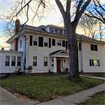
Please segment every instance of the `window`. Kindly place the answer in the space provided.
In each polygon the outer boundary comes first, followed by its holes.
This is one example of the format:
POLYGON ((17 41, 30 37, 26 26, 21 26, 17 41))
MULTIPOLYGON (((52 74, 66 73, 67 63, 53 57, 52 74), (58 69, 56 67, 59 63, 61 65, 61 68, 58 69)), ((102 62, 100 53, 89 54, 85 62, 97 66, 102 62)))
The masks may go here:
POLYGON ((22 46, 22 40, 20 40, 20 49, 22 46))
POLYGON ((100 61, 99 60, 91 59, 90 60, 90 66, 100 66, 100 61))
POLYGON ((61 40, 56 40, 56 42, 57 46, 61 46, 61 40))
POLYGON ((33 66, 37 66, 37 56, 33 56, 33 66))
POLYGON ((21 66, 21 56, 18 56, 17 59, 17 66, 21 66))
POLYGON ((33 45, 37 46, 37 36, 34 36, 33 43, 33 45))
POLYGON ((60 28, 59 30, 59 34, 62 34, 62 30, 60 28))
POLYGON ((48 66, 48 57, 44 57, 44 66, 48 66))
POLYGON ((58 29, 54 29, 54 33, 58 33, 58 29))
POLYGON ((79 51, 81 51, 81 43, 79 43, 79 51))
POLYGON ((10 56, 6 56, 5 59, 5 66, 9 66, 10 62, 10 56))
POLYGON ((53 29, 54 28, 50 27, 50 32, 53 33, 53 29))
POLYGON ((91 50, 94 51, 98 51, 98 46, 96 45, 91 44, 91 50))
POLYGON ((47 47, 48 45, 48 38, 44 38, 44 46, 47 47))
POLYGON ((55 39, 52 39, 52 46, 55 46, 55 39))
POLYGON ((15 56, 12 56, 11 61, 11 66, 15 66, 15 62, 16 58, 15 56))

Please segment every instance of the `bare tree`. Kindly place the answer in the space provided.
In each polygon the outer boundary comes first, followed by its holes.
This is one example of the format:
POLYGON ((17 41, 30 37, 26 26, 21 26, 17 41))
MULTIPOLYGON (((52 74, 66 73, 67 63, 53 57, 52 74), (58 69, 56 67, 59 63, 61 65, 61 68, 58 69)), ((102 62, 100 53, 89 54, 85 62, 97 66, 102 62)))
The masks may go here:
POLYGON ((93 0, 93 4, 91 6, 91 10, 89 9, 87 9, 88 13, 85 13, 87 16, 98 19, 99 20, 105 24, 105 3, 101 3, 100 0, 93 0))
POLYGON ((85 35, 94 39, 95 39, 95 36, 98 30, 98 20, 87 16, 85 15, 83 15, 80 20, 79 22, 79 26, 83 29, 85 35))
MULTIPOLYGON (((65 29, 66 29, 68 46, 69 52, 69 61, 70 59, 69 63, 70 62, 69 66, 70 72, 69 78, 71 79, 72 78, 77 78, 79 77, 78 64, 78 48, 77 43, 76 28, 78 24, 79 20, 84 12, 91 1, 92 0, 67 0, 65 1, 66 7, 64 7, 64 6, 60 0, 55 0, 56 3, 62 15, 64 22, 65 29), (74 15, 72 15, 70 11, 71 11, 71 5, 72 1, 75 2, 75 12, 72 14, 74 15), (73 16, 73 18, 71 17, 73 16)), ((29 14, 28 16, 30 5, 31 7, 30 3, 35 0, 30 0, 26 3, 23 6, 24 1, 23 3, 24 0, 21 0, 21 2, 18 2, 21 4, 21 8, 20 9, 17 13, 15 11, 16 15, 14 16, 18 16, 22 11, 23 13, 23 9, 26 8, 26 13, 27 21, 25 23, 29 20, 29 14)), ((46 4, 45 0, 39 0, 38 3, 38 5, 35 13, 33 17, 33 20, 37 14, 38 16, 38 11, 41 5, 44 8, 46 8, 46 4)), ((13 17, 14 17, 13 13, 12 16, 13 17)))

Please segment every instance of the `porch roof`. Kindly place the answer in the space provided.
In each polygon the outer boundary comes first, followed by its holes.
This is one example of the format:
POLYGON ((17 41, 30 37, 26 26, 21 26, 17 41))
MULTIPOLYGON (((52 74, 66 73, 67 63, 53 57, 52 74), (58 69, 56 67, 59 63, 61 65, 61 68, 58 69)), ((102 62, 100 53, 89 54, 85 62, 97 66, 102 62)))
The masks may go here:
POLYGON ((50 54, 51 57, 61 57, 62 58, 63 57, 68 58, 69 56, 69 54, 68 49, 66 54, 66 50, 58 50, 56 51, 55 51, 51 53, 50 54))

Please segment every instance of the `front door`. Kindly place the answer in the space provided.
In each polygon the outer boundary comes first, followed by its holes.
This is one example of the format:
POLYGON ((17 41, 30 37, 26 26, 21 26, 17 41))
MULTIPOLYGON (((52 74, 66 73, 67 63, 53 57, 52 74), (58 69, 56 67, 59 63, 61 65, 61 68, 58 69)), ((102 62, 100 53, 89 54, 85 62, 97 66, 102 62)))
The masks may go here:
POLYGON ((57 72, 61 72, 61 60, 59 59, 57 59, 57 72))

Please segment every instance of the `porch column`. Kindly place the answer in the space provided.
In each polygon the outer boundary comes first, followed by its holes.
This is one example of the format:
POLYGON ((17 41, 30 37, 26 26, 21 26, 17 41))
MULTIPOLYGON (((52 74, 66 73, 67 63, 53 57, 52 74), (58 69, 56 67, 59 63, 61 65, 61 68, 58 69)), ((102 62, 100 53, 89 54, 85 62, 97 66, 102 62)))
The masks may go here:
POLYGON ((54 57, 54 67, 53 72, 56 73, 57 71, 57 66, 56 57, 54 57))

